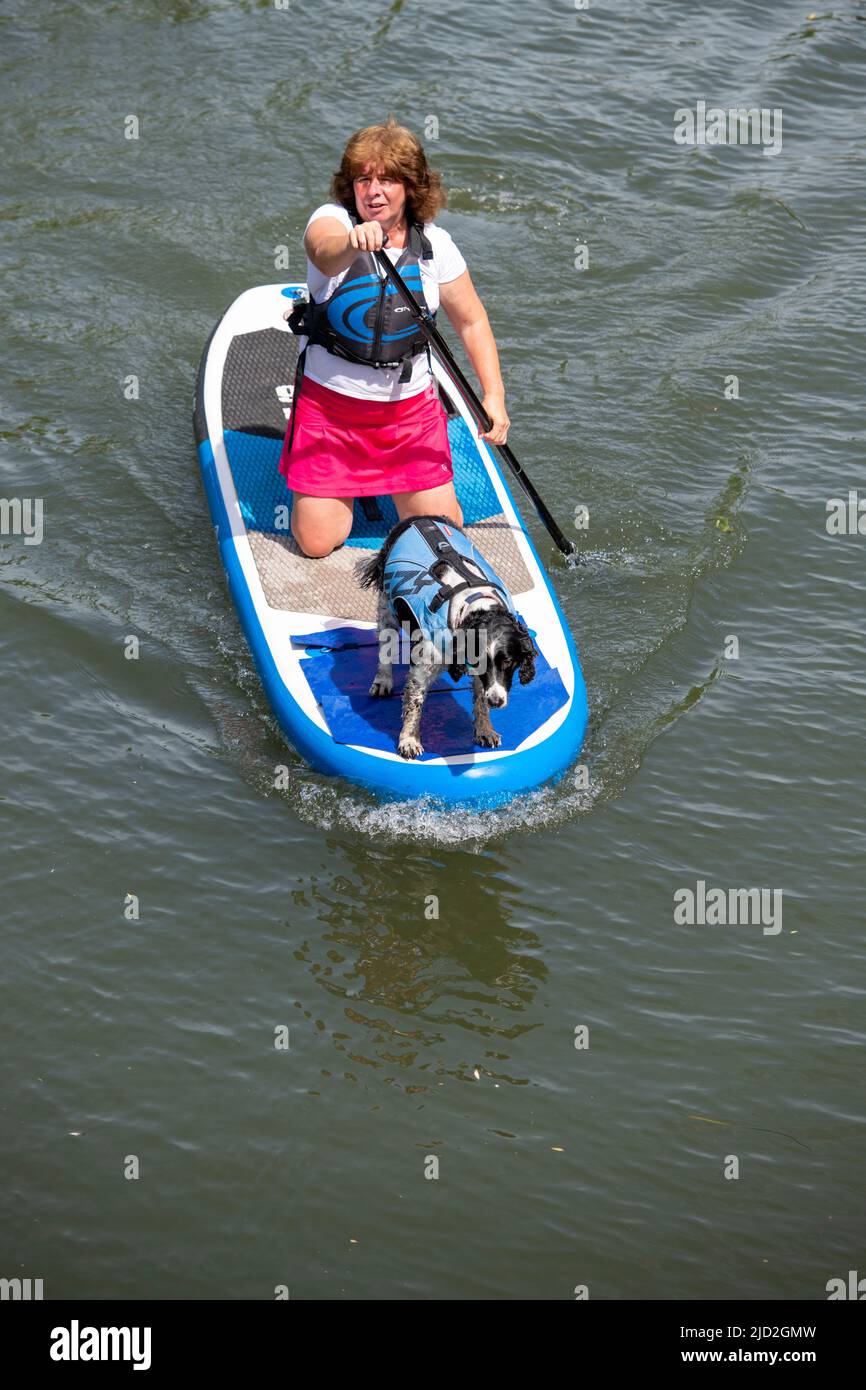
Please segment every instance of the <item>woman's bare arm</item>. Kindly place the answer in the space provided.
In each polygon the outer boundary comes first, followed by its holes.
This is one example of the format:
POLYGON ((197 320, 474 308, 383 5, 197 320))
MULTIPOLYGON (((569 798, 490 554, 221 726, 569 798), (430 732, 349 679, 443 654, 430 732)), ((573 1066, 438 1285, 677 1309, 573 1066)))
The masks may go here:
POLYGON ((315 220, 308 228, 304 237, 304 244, 308 257, 321 273, 332 278, 347 269, 357 255, 359 250, 370 251, 381 249, 383 242, 382 226, 376 221, 358 224, 348 231, 336 217, 324 216, 315 220))
POLYGON ((453 326, 460 336, 468 356, 481 384, 483 395, 483 404, 493 423, 493 428, 482 437, 495 444, 505 444, 510 423, 504 404, 505 396, 496 344, 487 314, 467 270, 453 281, 440 285, 440 302, 453 326))

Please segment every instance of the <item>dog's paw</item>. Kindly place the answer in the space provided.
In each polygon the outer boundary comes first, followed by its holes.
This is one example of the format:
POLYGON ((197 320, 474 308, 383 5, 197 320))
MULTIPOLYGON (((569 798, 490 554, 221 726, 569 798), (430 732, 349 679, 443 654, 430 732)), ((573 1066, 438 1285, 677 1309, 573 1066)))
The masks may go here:
POLYGON ((496 748, 501 745, 501 736, 491 727, 485 728, 476 728, 474 732, 474 737, 475 743, 484 747, 496 748))
POLYGON ((381 698, 389 696, 393 693, 393 678, 390 673, 386 675, 377 675, 374 679, 369 690, 370 697, 381 698))
POLYGON ((404 736, 399 740, 397 750, 401 757, 408 759, 412 759, 418 757, 424 750, 420 739, 410 736, 404 736))

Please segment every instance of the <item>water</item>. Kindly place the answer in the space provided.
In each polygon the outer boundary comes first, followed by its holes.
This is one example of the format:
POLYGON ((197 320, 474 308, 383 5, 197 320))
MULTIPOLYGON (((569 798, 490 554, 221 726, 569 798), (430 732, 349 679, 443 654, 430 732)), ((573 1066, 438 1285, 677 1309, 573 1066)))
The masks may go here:
POLYGON ((808 22, 809 4, 522 6, 307 6, 203 0, 62 0, 48 7, 7 0, 0 26, 4 103, 2 463, 4 495, 44 498, 44 542, 0 536, 0 625, 4 662, 1 1276, 43 1277, 46 1297, 270 1298, 281 1284, 296 1298, 566 1298, 582 1283, 593 1298, 814 1298, 863 1259, 864 1019, 862 723, 863 537, 827 535, 826 500, 863 485, 862 85, 866 11, 846 0, 808 22), (194 369, 212 322, 244 287, 277 279, 275 247, 290 246, 290 275, 304 274, 298 239, 350 132, 392 111, 422 135, 451 192, 444 222, 465 254, 501 347, 515 449, 563 526, 588 505, 582 564, 570 570, 535 530, 582 655, 593 714, 579 776, 487 813, 376 803, 357 789, 312 773, 286 747, 265 703, 223 581, 195 461, 189 418, 194 369), (676 146, 673 113, 698 102, 783 108, 783 149, 676 146), (697 883, 783 890, 783 927, 675 924, 673 894, 697 883), (290 790, 272 790, 274 765, 289 764, 290 790), (139 897, 140 921, 124 919, 126 894, 139 897), (589 245, 589 269, 574 270, 577 242, 589 245), (140 400, 123 398, 128 375, 139 377, 140 400))

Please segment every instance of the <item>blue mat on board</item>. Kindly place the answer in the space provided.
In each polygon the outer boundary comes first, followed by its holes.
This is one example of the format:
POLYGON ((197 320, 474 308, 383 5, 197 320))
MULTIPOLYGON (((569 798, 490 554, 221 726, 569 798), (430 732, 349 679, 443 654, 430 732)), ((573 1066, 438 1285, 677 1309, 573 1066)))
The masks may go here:
MULTIPOLYGON (((349 626, 293 637, 294 647, 306 647, 307 656, 300 664, 315 698, 321 706, 332 737, 338 743, 395 751, 402 720, 401 700, 407 667, 394 666, 395 694, 380 700, 367 694, 377 668, 378 650, 375 630, 349 626)), ((471 681, 464 675, 456 685, 447 674, 441 675, 430 689, 422 712, 421 735, 425 750, 422 759, 483 751, 473 740, 472 694, 471 681)), ((502 739, 501 749, 515 749, 565 702, 567 694, 558 672, 538 653, 536 659, 536 677, 529 686, 521 686, 516 675, 506 709, 491 711, 492 724, 502 739)))
MULTIPOLYGON (((248 530, 274 534, 287 534, 287 527, 276 527, 277 508, 287 508, 291 513, 292 495, 278 470, 282 440, 228 429, 223 432, 227 454, 244 521, 248 530)), ((487 473, 480 465, 473 436, 462 417, 452 417, 448 423, 455 487, 463 509, 465 525, 470 525, 499 513, 501 508, 487 473)), ((355 499, 353 529, 346 545, 373 549, 378 548, 397 521, 397 512, 389 496, 378 499, 382 521, 369 521, 365 515, 359 500, 355 499)))

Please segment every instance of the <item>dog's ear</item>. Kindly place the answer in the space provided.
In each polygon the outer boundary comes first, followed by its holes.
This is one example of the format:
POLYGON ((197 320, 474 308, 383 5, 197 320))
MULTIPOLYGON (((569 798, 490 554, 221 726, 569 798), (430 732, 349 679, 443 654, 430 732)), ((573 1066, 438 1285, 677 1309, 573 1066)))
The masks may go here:
POLYGON ((536 673, 535 666, 535 660, 536 650, 525 624, 520 620, 519 625, 519 637, 521 658, 519 670, 519 680, 521 685, 528 685, 534 678, 536 673))

